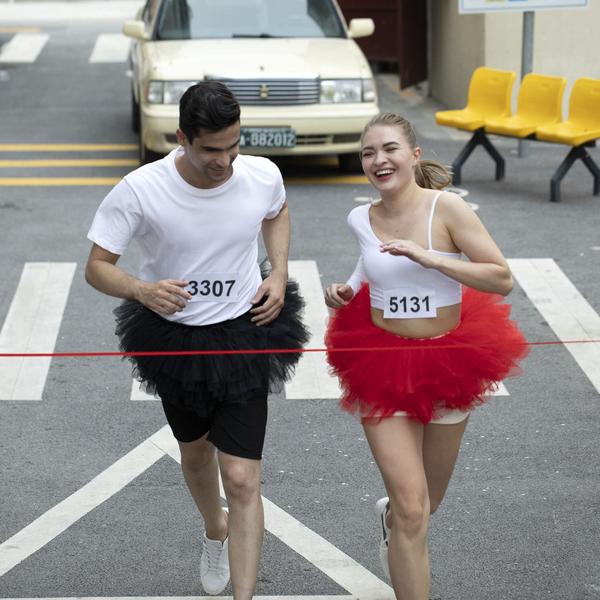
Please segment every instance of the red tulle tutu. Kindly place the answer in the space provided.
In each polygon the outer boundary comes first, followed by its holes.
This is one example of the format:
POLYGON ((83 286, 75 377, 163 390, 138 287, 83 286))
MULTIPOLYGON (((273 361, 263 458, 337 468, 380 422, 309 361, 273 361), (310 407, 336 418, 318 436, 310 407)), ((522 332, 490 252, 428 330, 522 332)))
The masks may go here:
POLYGON ((526 341, 515 322, 509 319, 510 307, 501 296, 464 288, 460 324, 452 331, 440 337, 428 339, 408 339, 395 335, 376 326, 371 322, 369 288, 365 284, 349 304, 337 310, 330 320, 326 336, 327 356, 332 372, 338 376, 343 392, 340 404, 343 408, 364 418, 389 416, 401 410, 424 423, 428 423, 440 408, 467 410, 485 401, 486 397, 499 381, 520 371, 517 364, 528 352, 526 341), (334 351, 343 348, 361 349, 380 348, 385 350, 345 351, 334 351))

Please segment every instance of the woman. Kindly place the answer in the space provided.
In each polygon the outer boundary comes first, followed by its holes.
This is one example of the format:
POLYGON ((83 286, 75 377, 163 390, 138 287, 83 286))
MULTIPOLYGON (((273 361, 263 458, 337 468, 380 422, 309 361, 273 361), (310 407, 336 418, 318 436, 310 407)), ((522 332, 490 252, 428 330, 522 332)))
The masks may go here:
POLYGON ((326 338, 329 362, 343 387, 342 407, 361 417, 364 430, 389 495, 375 504, 381 523, 380 555, 385 573, 390 576, 397 598, 404 600, 427 600, 430 582, 427 542, 428 516, 437 509, 447 489, 471 409, 484 401, 496 384, 515 370, 517 361, 526 355, 526 343, 516 325, 508 319, 510 307, 500 301, 513 287, 510 270, 500 250, 470 207, 458 195, 440 190, 452 181, 442 164, 422 160, 411 125, 399 115, 384 113, 373 118, 363 131, 361 154, 363 171, 382 197, 378 202, 357 207, 349 214, 348 223, 360 246, 360 256, 356 270, 346 284, 331 284, 326 291, 326 304, 338 310, 331 319, 326 338))

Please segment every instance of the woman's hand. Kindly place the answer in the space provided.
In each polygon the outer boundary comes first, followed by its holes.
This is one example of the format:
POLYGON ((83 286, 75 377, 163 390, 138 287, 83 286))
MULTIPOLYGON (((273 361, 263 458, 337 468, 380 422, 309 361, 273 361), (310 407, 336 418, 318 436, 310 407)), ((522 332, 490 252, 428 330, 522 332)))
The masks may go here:
POLYGON ((325 294, 325 302, 328 307, 336 309, 346 305, 354 297, 354 292, 350 285, 334 283, 327 287, 325 294))
POLYGON ((404 256, 426 268, 435 268, 435 258, 430 252, 414 242, 410 240, 394 239, 380 244, 380 252, 386 252, 395 256, 404 256))

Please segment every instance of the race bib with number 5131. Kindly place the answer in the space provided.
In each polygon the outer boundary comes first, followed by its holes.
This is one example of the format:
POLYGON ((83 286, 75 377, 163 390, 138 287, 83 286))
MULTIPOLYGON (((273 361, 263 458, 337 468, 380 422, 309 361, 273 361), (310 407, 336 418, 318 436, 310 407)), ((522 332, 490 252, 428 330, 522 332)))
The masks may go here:
POLYGON ((384 291, 384 318, 399 319, 422 318, 437 317, 437 309, 435 301, 435 291, 406 287, 404 288, 397 288, 384 291))
POLYGON ((192 297, 188 302, 206 301, 227 303, 236 301, 238 297, 238 273, 201 273, 187 276, 184 281, 188 281, 188 285, 185 289, 192 297))

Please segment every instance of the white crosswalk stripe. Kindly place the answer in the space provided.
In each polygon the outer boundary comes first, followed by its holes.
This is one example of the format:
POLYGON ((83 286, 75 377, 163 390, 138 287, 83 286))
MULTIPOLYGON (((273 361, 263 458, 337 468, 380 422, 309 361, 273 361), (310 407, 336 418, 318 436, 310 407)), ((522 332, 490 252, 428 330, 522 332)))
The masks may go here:
MULTIPOLYGON (((0 353, 53 353, 77 263, 26 263, 19 283, 0 333, 0 353)), ((552 259, 510 259, 509 263, 517 281, 562 342, 596 340, 600 338, 600 316, 584 298, 552 259)), ((29 358, 0 358, 0 400, 41 400, 51 362, 50 358, 29 358)), ((328 374, 324 352, 303 354, 294 378, 286 386, 286 398, 296 400, 323 399, 338 399, 340 392, 337 380, 328 374)), ((290 276, 297 280, 306 302, 305 319, 313 334, 308 347, 321 348, 328 316, 322 294, 322 288, 316 261, 290 261, 290 276)), ((600 347, 594 343, 565 345, 568 350, 595 388, 600 394, 600 347)), ((131 383, 130 399, 136 401, 157 400, 141 390, 137 382, 131 383)), ((501 381, 494 395, 509 396, 507 388, 501 381)))
MULTIPOLYGON (((289 261, 289 276, 298 282, 301 294, 306 302, 306 308, 304 318, 305 322, 312 335, 306 348, 323 348, 325 332, 328 316, 328 312, 323 297, 323 290, 316 261, 289 261)), ((340 390, 337 378, 329 375, 325 354, 321 352, 304 353, 297 367, 294 377, 285 387, 286 398, 294 400, 325 399, 336 399, 340 397, 340 390)))
MULTIPOLYGON (((122 457, 82 487, 48 510, 0 545, 0 578, 54 539, 94 509, 108 500, 166 455, 181 463, 181 458, 177 442, 172 435, 168 426, 165 426, 122 457)), ((373 600, 391 600, 394 594, 389 586, 349 556, 265 497, 262 497, 265 516, 265 528, 295 552, 309 561, 328 577, 351 594, 350 599, 373 600)), ((221 495, 225 495, 221 483, 221 495)))
MULTIPOLYGON (((53 353, 75 269, 77 263, 26 263, 0 334, 0 353, 53 353)), ((51 358, 0 358, 0 400, 41 400, 51 361, 51 358)))
POLYGON ((156 401, 160 399, 156 396, 151 395, 146 392, 140 387, 141 383, 134 379, 132 383, 130 398, 133 401, 156 401))
MULTIPOLYGON (((514 259, 509 261, 510 267, 519 284, 561 341, 588 341, 600 339, 600 317, 558 266, 553 259, 514 259)), ((600 345, 596 343, 586 343, 584 344, 565 344, 567 349, 595 388, 600 394, 600 345)))
POLYGON ((1 2, 0 23, 12 24, 17 23, 23 24, 28 23, 48 23, 82 21, 88 23, 92 21, 112 21, 121 22, 127 19, 133 19, 138 11, 144 4, 143 0, 112 0, 108 2, 104 0, 92 0, 84 2, 56 1, 45 1, 42 6, 37 2, 1 2))
POLYGON ((510 396, 510 395, 504 383, 500 382, 496 385, 498 385, 497 389, 492 393, 492 395, 497 396, 510 396))
POLYGON ((0 48, 0 63, 31 63, 36 60, 49 39, 49 35, 41 33, 28 33, 24 32, 16 34, 0 48))
POLYGON ((112 33, 108 34, 100 34, 97 38, 92 52, 89 59, 89 63, 116 63, 125 62, 128 56, 130 45, 130 39, 119 33, 112 33))

